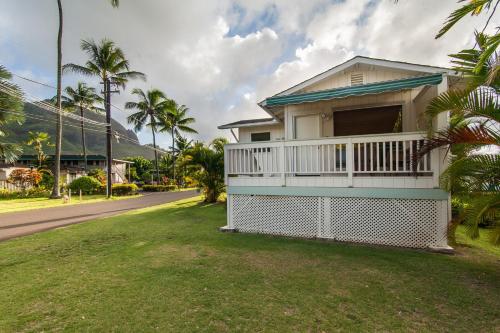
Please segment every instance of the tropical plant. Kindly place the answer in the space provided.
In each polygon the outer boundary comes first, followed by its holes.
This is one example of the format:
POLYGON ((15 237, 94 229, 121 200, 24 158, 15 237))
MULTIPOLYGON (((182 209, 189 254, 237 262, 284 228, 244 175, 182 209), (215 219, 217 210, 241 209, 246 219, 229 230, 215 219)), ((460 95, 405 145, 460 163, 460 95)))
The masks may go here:
POLYGON ((489 11, 493 3, 496 2, 491 13, 482 32, 483 32, 493 16, 500 1, 488 0, 461 0, 458 2, 466 2, 464 5, 453 12, 449 15, 444 25, 441 29, 436 36, 436 38, 440 38, 445 34, 459 21, 463 18, 468 15, 475 16, 482 14, 481 13, 489 11))
POLYGON ((499 88, 498 68, 499 60, 496 50, 491 52, 492 45, 498 46, 498 36, 489 36, 482 33, 476 33, 476 47, 451 55, 455 70, 462 73, 468 84, 464 89, 449 90, 433 99, 427 108, 426 113, 430 121, 443 112, 451 112, 449 127, 434 132, 417 153, 416 158, 419 159, 431 150, 446 147, 452 152, 450 165, 441 176, 442 187, 451 192, 455 198, 468 203, 451 222, 450 230, 451 242, 454 242, 454 230, 459 223, 464 223, 467 227, 467 233, 472 238, 479 237, 478 227, 485 218, 491 219, 496 225, 495 232, 491 233, 493 243, 500 244, 500 225, 499 221, 500 203, 500 159, 498 154, 488 152, 491 148, 500 149, 500 112, 498 96, 499 88))
POLYGON ((87 86, 84 82, 78 82, 75 88, 69 86, 65 88, 65 96, 62 96, 63 102, 65 107, 71 108, 79 111, 80 117, 82 152, 84 159, 85 170, 87 170, 87 153, 86 149, 85 126, 85 117, 84 110, 96 112, 103 112, 102 108, 95 105, 98 103, 102 103, 103 99, 97 94, 95 88, 87 86))
POLYGON ((106 174, 103 169, 97 168, 93 168, 86 174, 90 177, 92 177, 98 180, 102 185, 106 185, 106 174))
POLYGON ((197 133, 197 131, 189 126, 196 121, 191 117, 186 117, 189 110, 185 105, 179 105, 174 102, 167 115, 163 122, 163 126, 160 131, 163 132, 170 132, 172 139, 172 152, 173 164, 172 162, 173 170, 173 179, 176 180, 175 167, 175 161, 176 157, 175 150, 175 138, 183 133, 197 133))
POLYGON ((148 180, 149 182, 151 178, 150 173, 150 172, 153 168, 153 163, 149 160, 141 156, 138 156, 134 157, 128 157, 124 159, 131 162, 133 162, 133 164, 130 169, 130 174, 132 180, 134 180, 138 181, 143 180, 145 172, 146 174, 147 172, 149 177, 148 180))
POLYGON ((104 39, 97 43, 92 40, 82 40, 81 45, 81 49, 88 54, 89 59, 83 66, 71 63, 65 64, 63 67, 64 72, 69 71, 87 76, 92 76, 100 78, 104 82, 110 80, 112 84, 117 85, 124 88, 129 79, 135 79, 137 78, 144 79, 145 75, 140 72, 130 70, 129 63, 121 49, 117 47, 114 42, 108 39, 104 39))
POLYGON ((32 187, 37 186, 42 179, 42 174, 38 170, 32 169, 34 170, 26 169, 16 169, 11 172, 8 179, 8 182, 13 184, 20 188, 23 192, 28 188, 32 187))
POLYGON ((131 110, 138 110, 138 112, 134 113, 127 118, 128 123, 134 124, 134 130, 137 132, 142 130, 144 126, 150 127, 152 132, 155 161, 156 178, 158 183, 160 182, 160 178, 157 147, 156 142, 156 135, 158 128, 166 117, 169 110, 174 104, 174 102, 168 99, 163 92, 157 89, 153 89, 146 92, 137 88, 132 90, 132 94, 138 96, 139 102, 128 102, 125 104, 125 108, 131 110))
POLYGON ((43 163, 46 161, 47 156, 44 151, 44 145, 53 146, 50 142, 50 137, 48 133, 44 132, 38 132, 28 131, 28 139, 26 142, 27 145, 32 146, 36 152, 37 156, 38 168, 41 168, 43 163))
MULTIPOLYGON (((7 136, 2 127, 8 123, 14 122, 21 124, 24 118, 22 114, 23 108, 23 103, 20 97, 21 92, 18 86, 10 82, 12 75, 6 68, 0 65, 0 87, 11 92, 10 94, 0 90, 0 138, 7 136)), ((0 142, 0 158, 4 159, 7 163, 11 163, 15 161, 22 150, 20 146, 12 143, 0 142)))
POLYGON ((195 178, 203 189, 206 202, 216 202, 225 189, 224 180, 224 152, 223 147, 228 141, 223 138, 219 138, 212 141, 212 142, 208 147, 201 143, 197 143, 191 148, 186 151, 187 158, 185 163, 197 169, 194 173, 195 178))

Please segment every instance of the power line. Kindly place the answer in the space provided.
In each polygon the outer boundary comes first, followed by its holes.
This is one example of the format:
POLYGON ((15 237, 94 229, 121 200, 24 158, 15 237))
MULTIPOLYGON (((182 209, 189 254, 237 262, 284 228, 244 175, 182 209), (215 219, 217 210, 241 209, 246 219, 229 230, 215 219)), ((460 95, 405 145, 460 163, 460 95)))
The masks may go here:
MULTIPOLYGON (((20 79, 36 84, 46 87, 56 90, 58 89, 54 86, 28 78, 15 73, 12 73, 12 75, 20 79)), ((120 111, 125 112, 124 110, 113 104, 110 104, 111 106, 120 111)), ((75 95, 75 96, 84 97, 86 97, 76 94, 75 95)))
MULTIPOLYGON (((30 104, 32 104, 52 113, 59 114, 59 109, 52 105, 44 101, 40 101, 33 97, 29 97, 27 94, 18 92, 16 90, 6 86, 0 82, 0 91, 1 91, 12 96, 20 99, 30 104)), ((96 125, 107 126, 108 124, 104 122, 95 121, 80 116, 70 112, 67 112, 63 110, 62 115, 75 120, 80 121, 86 121, 87 123, 91 123, 96 125)))
MULTIPOLYGON (((137 140, 132 139, 127 137, 116 131, 112 131, 114 136, 117 141, 122 140, 132 143, 144 148, 159 152, 165 154, 170 152, 157 148, 151 147, 147 145, 143 145, 137 140)), ((42 117, 38 117, 33 115, 29 115, 25 113, 0 109, 0 112, 21 115, 27 118, 52 123, 56 123, 56 121, 48 119, 42 117)), ((84 131, 88 131, 96 132, 104 135, 104 131, 93 128, 84 127, 84 131)), ((63 124, 67 126, 76 128, 81 129, 81 126, 65 122, 63 124)))

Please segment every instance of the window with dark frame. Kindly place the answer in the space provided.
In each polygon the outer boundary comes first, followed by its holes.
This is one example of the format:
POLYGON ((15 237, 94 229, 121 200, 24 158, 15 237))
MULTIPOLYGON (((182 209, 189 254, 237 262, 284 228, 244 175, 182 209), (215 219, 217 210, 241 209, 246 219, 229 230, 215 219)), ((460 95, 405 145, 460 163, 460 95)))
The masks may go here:
POLYGON ((256 133, 251 133, 251 140, 252 142, 269 141, 271 140, 270 136, 270 132, 260 132, 256 133))

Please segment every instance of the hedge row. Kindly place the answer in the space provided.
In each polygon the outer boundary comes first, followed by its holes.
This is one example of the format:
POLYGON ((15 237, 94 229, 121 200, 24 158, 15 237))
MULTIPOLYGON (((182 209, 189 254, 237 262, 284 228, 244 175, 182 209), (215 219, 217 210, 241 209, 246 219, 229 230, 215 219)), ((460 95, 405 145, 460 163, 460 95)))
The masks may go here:
POLYGON ((118 196, 132 195, 137 194, 138 189, 139 189, 137 185, 133 184, 113 184, 112 189, 112 191, 113 195, 118 196))
POLYGON ((39 188, 33 188, 23 191, 12 191, 8 190, 0 189, 0 199, 12 199, 33 198, 47 197, 50 195, 50 191, 45 189, 39 188))
POLYGON ((141 188, 146 192, 165 192, 172 191, 178 188, 174 185, 145 185, 141 188))

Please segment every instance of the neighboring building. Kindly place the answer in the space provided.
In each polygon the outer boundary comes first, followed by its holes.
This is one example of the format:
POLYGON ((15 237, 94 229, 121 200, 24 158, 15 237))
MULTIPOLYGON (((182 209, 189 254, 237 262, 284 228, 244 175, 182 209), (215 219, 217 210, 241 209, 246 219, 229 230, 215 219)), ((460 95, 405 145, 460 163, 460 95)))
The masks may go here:
MULTIPOLYGON (((61 155, 61 176, 69 183, 75 179, 85 175, 85 169, 89 171, 96 168, 106 171, 106 157, 101 155, 87 155, 87 167, 86 169, 84 159, 82 155, 61 155)), ((122 183, 127 182, 126 173, 127 175, 127 169, 133 162, 115 159, 113 159, 112 174, 112 183, 122 183)), ((14 165, 18 167, 37 167, 37 155, 22 155, 14 165)), ((49 159, 53 159, 52 155, 47 158, 49 159)))
MULTIPOLYGON (((448 69, 358 56, 344 63, 262 101, 258 105, 269 114, 270 118, 245 120, 220 126, 219 129, 230 129, 239 143, 225 145, 225 169, 228 199, 228 228, 248 232, 334 239, 339 241, 360 242, 419 248, 432 247, 447 247, 447 222, 451 218, 449 194, 439 188, 439 176, 447 165, 446 149, 433 150, 418 166, 418 174, 412 173, 412 155, 423 142, 428 126, 423 115, 431 99, 441 93, 462 83, 456 73, 448 69), (232 130, 238 128, 238 137, 232 130)), ((445 128, 448 123, 448 114, 442 113, 433 122, 434 128, 445 128)))

